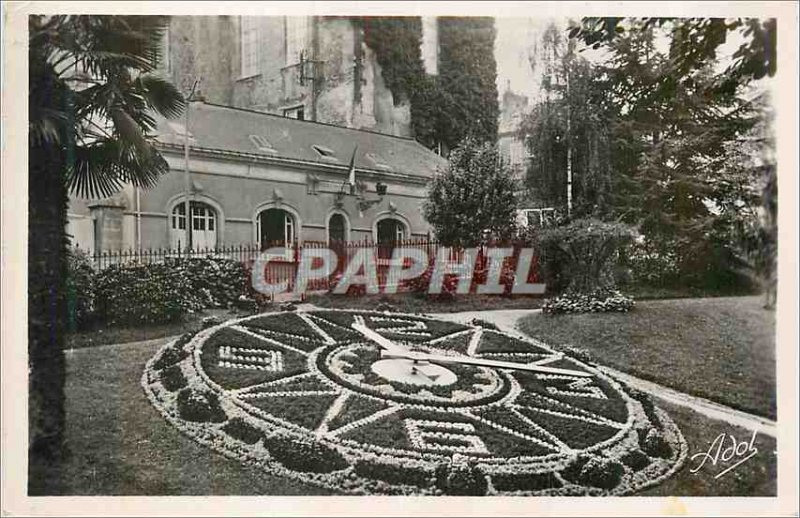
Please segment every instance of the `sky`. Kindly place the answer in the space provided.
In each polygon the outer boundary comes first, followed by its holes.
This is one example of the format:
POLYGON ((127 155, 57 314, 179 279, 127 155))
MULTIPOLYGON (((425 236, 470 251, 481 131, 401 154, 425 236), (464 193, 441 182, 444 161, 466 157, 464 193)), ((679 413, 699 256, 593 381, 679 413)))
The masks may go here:
MULTIPOLYGON (((497 64, 497 76, 496 83, 500 99, 509 86, 513 92, 525 95, 529 98, 529 106, 538 96, 541 80, 531 69, 528 59, 529 54, 534 45, 540 38, 547 25, 552 22, 565 31, 570 21, 566 18, 495 17, 495 24, 497 32, 495 43, 495 57, 497 64)), ((731 56, 744 40, 738 32, 730 33, 728 39, 718 50, 719 62, 716 68, 719 73, 727 67, 731 56)), ((665 37, 659 42, 665 51, 669 40, 665 37)), ((598 59, 590 53, 585 51, 582 55, 590 59, 598 59)))

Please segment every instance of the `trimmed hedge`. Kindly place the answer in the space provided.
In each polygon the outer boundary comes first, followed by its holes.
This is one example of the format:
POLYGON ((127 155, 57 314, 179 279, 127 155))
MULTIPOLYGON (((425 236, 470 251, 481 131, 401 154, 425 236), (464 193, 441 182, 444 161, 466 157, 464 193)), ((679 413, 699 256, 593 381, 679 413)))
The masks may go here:
POLYGON ((82 297, 75 297, 78 321, 88 321, 92 319, 112 325, 156 324, 179 320, 189 313, 212 307, 230 307, 249 291, 249 279, 246 267, 238 261, 208 257, 207 258, 146 264, 132 263, 110 266, 96 273, 76 263, 75 273, 69 278, 75 284, 73 290, 82 297))

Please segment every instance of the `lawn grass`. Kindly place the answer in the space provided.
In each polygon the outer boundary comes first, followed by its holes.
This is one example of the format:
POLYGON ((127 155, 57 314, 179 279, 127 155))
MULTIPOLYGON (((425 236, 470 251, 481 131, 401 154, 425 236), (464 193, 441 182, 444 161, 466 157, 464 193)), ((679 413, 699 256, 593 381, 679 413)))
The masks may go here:
MULTIPOLYGON (((48 478, 55 485, 45 489, 47 494, 87 495, 324 495, 332 492, 292 480, 273 476, 226 458, 184 436, 159 414, 145 397, 139 383, 145 363, 165 341, 155 341, 75 350, 67 354, 67 443, 72 453, 65 462, 61 484, 56 487, 56 478, 48 478)), ((775 494, 775 458, 769 454, 775 449, 775 441, 761 435, 756 442, 760 454, 719 480, 713 478, 717 471, 704 468, 699 474, 690 474, 685 466, 673 479, 647 491, 647 495, 722 495, 739 494, 768 496, 775 494)), ((687 410, 665 406, 683 432, 689 444, 689 454, 707 450, 716 435, 723 432, 733 433, 741 440, 750 436, 747 432, 711 420, 687 410)))
POLYGON ((218 317, 223 320, 247 316, 253 313, 234 309, 209 309, 204 311, 190 314, 180 321, 160 324, 129 326, 98 326, 92 329, 67 334, 65 346, 66 350, 114 344, 119 344, 152 340, 182 334, 188 332, 198 332, 202 327, 202 318, 210 316, 218 317))
POLYGON ((407 293, 390 295, 368 295, 358 296, 332 295, 328 294, 311 296, 305 301, 323 308, 365 310, 375 310, 380 304, 388 304, 394 307, 395 311, 407 313, 449 313, 471 311, 513 309, 536 309, 540 307, 543 301, 543 297, 533 296, 510 296, 512 297, 473 294, 457 296, 451 300, 438 300, 407 293))
POLYGON ((762 296, 721 298, 640 301, 630 313, 593 313, 556 316, 537 314, 524 318, 518 325, 522 331, 556 348, 578 348, 597 362, 684 392, 700 396, 741 410, 776 419, 775 312, 763 309, 762 296))
MULTIPOLYGON (((717 436, 724 433, 735 437, 738 442, 749 442, 753 432, 710 419, 690 409, 676 406, 656 400, 656 404, 667 412, 682 432, 688 446, 688 459, 677 473, 659 485, 645 490, 636 496, 773 496, 777 494, 777 465, 776 442, 774 438, 764 435, 757 435, 753 445, 759 452, 751 459, 718 478, 714 477, 737 462, 740 458, 735 457, 728 462, 720 462, 717 466, 713 466, 708 462, 696 473, 689 472, 699 464, 699 458, 694 461, 690 460, 695 453, 707 452, 717 436)), ((723 448, 731 445, 729 438, 723 448)))

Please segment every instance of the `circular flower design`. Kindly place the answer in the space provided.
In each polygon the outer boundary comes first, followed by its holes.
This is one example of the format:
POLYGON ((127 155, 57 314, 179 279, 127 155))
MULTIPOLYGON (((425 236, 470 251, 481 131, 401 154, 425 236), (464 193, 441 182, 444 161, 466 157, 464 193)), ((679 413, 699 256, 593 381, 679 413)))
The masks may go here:
POLYGON ((227 322, 167 345, 147 366, 141 382, 150 399, 166 418, 190 436, 222 453, 278 474, 354 494, 544 495, 627 494, 663 480, 678 468, 686 456, 686 444, 674 423, 644 395, 626 387, 595 368, 530 339, 487 328, 452 323, 416 315, 360 311, 315 311, 268 314, 227 322))

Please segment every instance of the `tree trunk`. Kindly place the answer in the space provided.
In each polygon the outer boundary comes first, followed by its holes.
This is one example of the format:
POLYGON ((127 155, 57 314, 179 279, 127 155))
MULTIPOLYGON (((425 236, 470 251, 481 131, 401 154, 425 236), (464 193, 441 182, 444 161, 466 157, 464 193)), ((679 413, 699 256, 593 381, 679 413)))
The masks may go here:
POLYGON ((51 494, 59 489, 59 464, 64 455, 64 436, 65 420, 64 397, 65 365, 63 347, 66 317, 66 293, 65 284, 67 271, 65 226, 66 222, 67 196, 62 176, 64 169, 64 153, 58 145, 30 145, 29 150, 29 177, 28 320, 29 408, 29 495, 51 494))

